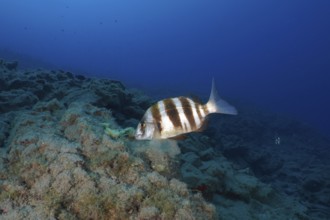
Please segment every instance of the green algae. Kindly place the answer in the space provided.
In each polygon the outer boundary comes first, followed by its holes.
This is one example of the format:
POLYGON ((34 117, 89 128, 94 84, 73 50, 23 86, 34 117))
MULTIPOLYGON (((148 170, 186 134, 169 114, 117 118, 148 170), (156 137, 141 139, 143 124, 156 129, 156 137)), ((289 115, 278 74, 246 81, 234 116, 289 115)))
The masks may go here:
POLYGON ((113 129, 109 127, 111 125, 108 123, 102 123, 103 127, 104 125, 104 130, 106 134, 110 136, 111 138, 116 140, 117 139, 121 139, 125 138, 132 139, 134 138, 135 130, 134 128, 130 127, 122 129, 113 129))

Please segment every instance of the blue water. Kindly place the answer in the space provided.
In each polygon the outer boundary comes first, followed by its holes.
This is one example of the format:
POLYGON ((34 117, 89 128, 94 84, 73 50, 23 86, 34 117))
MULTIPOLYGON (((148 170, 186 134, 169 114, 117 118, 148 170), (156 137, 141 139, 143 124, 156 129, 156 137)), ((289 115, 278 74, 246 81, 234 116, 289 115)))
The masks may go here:
POLYGON ((127 85, 143 88, 150 94, 161 96, 194 93, 203 97, 208 97, 212 76, 216 79, 218 89, 221 95, 229 101, 237 99, 244 100, 262 107, 297 118, 330 136, 330 104, 328 95, 330 83, 330 0, 309 1, 305 0, 281 1, 228 1, 201 1, 183 0, 179 1, 141 0, 137 1, 119 0, 114 1, 104 0, 62 0, 50 1, 32 0, 26 1, 12 0, 1 3, 0 12, 1 35, 0 46, 1 56, 11 53, 18 54, 38 60, 42 63, 92 76, 119 79, 127 85))

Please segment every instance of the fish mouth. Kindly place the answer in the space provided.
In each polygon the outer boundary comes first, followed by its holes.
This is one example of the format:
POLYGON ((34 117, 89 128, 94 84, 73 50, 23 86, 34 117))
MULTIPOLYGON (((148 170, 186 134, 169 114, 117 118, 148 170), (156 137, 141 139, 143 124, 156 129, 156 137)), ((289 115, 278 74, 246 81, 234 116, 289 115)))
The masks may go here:
POLYGON ((142 133, 135 133, 135 135, 134 135, 136 140, 141 140, 142 138, 142 133))

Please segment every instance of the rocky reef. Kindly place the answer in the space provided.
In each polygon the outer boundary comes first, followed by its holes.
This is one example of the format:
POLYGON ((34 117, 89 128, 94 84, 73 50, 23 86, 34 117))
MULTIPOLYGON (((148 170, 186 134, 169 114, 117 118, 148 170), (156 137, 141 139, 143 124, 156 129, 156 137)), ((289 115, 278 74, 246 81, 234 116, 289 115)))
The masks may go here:
POLYGON ((294 120, 278 115, 262 112, 259 110, 248 108, 240 116, 236 117, 234 122, 232 118, 224 118, 216 123, 214 127, 217 131, 213 136, 221 151, 228 159, 241 168, 249 167, 256 177, 265 183, 270 184, 277 190, 283 192, 288 196, 296 198, 307 207, 307 214, 310 219, 330 219, 330 174, 328 171, 330 168, 330 153, 329 149, 330 143, 329 139, 320 134, 306 125, 294 120))
MULTIPOLYGON (((232 155, 240 155, 240 149, 250 145, 245 144, 246 133, 240 128, 235 133, 235 128, 241 119, 235 122, 224 121, 231 124, 224 133, 223 125, 219 127, 222 135, 210 129, 204 133, 191 135, 184 141, 136 141, 132 136, 135 127, 145 111, 154 101, 136 90, 126 88, 121 82, 104 79, 95 79, 63 71, 45 70, 41 69, 30 71, 19 70, 11 63, 0 60, 0 219, 175 219, 309 219, 307 204, 302 204, 303 198, 293 194, 289 196, 271 181, 258 174, 258 163, 253 166, 243 165, 234 160, 232 155)), ((328 184, 316 177, 303 181, 302 187, 312 194, 328 184)), ((272 174, 286 166, 274 160, 259 172, 272 174)), ((288 174, 280 179, 289 178, 288 174)))

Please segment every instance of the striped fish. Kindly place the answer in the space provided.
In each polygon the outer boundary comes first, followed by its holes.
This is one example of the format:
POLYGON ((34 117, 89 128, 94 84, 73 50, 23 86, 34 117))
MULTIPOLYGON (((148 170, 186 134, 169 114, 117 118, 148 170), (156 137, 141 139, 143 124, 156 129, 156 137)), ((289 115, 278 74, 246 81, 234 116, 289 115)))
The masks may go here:
POLYGON ((208 102, 204 105, 189 98, 185 97, 168 98, 160 101, 150 107, 145 113, 136 130, 135 137, 136 139, 141 140, 162 139, 173 138, 180 135, 200 130, 204 123, 207 115, 214 113, 231 114, 233 115, 237 114, 236 109, 218 96, 213 79, 211 94, 208 102))

